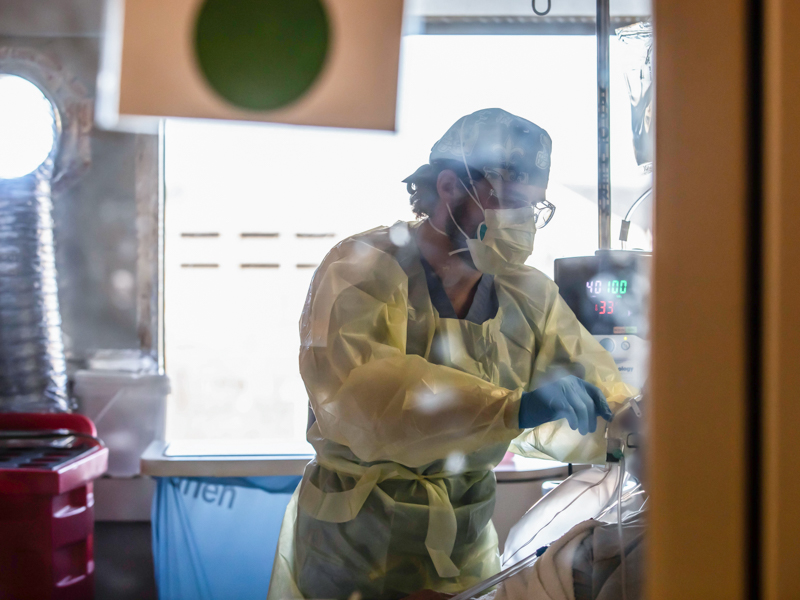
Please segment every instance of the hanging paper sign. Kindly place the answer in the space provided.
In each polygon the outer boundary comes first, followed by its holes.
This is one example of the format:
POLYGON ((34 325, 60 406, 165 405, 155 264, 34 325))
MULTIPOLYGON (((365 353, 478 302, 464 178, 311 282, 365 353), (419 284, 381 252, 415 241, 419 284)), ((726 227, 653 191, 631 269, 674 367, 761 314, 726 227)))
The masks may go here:
POLYGON ((126 0, 114 0, 109 10, 107 39, 99 87, 98 121, 107 126, 126 117, 181 117, 261 121, 309 125, 395 130, 398 67, 403 10, 403 0, 126 0))

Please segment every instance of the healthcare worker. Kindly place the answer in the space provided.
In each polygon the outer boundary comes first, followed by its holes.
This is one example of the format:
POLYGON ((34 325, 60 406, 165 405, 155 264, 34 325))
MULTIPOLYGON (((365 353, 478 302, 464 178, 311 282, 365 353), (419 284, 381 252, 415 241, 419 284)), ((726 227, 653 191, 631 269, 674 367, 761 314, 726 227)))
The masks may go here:
POLYGON ((307 434, 317 453, 285 513, 268 598, 347 598, 356 591, 365 599, 399 599, 423 589, 456 594, 499 570, 498 542, 491 518, 494 509, 496 482, 493 470, 509 448, 522 455, 580 463, 605 461, 604 429, 615 405, 634 393, 621 380, 612 358, 584 329, 562 299, 554 282, 524 262, 532 252, 536 229, 548 222, 555 209, 545 198, 550 166, 551 138, 540 126, 499 109, 485 109, 462 118, 433 146, 428 163, 405 180, 418 221, 373 229, 340 242, 332 249, 314 275, 301 318, 300 369, 316 419, 307 434))

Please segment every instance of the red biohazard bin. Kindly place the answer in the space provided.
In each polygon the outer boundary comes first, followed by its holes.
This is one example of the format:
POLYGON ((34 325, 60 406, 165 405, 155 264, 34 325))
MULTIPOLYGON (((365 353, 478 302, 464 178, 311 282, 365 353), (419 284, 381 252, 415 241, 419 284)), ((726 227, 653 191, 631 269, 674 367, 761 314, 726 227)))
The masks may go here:
POLYGON ((96 437, 95 427, 89 419, 77 414, 0 414, 0 600, 81 600, 94 598, 93 530, 94 526, 94 512, 93 481, 106 471, 109 452, 96 437))

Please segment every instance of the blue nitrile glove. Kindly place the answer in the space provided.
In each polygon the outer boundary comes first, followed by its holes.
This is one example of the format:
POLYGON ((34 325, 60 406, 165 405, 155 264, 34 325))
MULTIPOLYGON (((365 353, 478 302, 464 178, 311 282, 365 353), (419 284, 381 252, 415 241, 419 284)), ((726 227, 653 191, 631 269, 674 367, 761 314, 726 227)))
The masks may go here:
POLYGON ((569 375, 522 395, 519 414, 519 427, 525 429, 536 427, 545 423, 565 418, 572 429, 576 429, 583 435, 596 430, 598 416, 610 421, 613 415, 602 392, 595 386, 573 375, 569 375))

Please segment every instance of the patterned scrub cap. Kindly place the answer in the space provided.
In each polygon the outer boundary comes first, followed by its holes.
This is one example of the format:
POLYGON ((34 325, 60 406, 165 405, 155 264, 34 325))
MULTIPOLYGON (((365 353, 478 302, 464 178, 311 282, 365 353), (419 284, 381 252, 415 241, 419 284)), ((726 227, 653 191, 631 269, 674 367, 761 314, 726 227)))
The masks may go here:
POLYGON ((429 160, 431 164, 440 160, 456 160, 480 171, 488 178, 500 178, 505 181, 547 187, 551 160, 552 143, 551 138, 545 130, 529 121, 498 108, 489 108, 477 111, 458 120, 432 148, 429 160))

